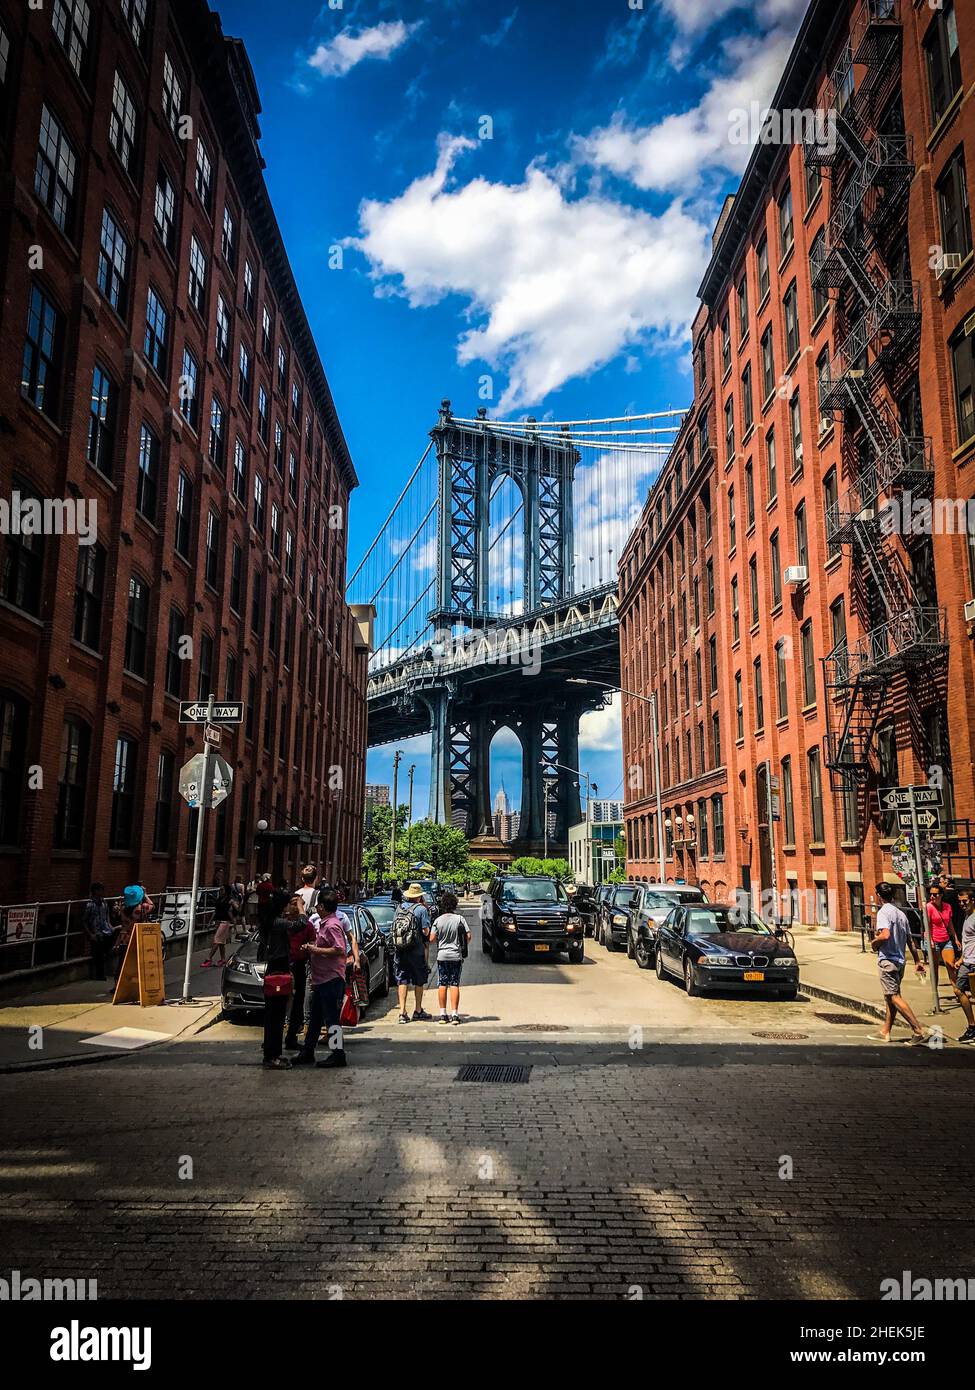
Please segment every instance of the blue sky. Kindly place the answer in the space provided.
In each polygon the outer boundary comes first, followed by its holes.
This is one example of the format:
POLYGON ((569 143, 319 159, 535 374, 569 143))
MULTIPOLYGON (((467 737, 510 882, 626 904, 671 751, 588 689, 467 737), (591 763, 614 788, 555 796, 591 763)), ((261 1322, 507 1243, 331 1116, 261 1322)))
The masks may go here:
MULTIPOLYGON (((473 413, 481 376, 490 375, 494 392, 488 411, 567 418, 646 411, 689 403, 688 329, 717 211, 746 163, 749 149, 728 142, 730 111, 771 96, 806 0, 630 0, 356 0, 268 5, 265 0, 225 0, 219 7, 225 32, 245 39, 265 108, 261 120, 268 186, 361 481, 350 515, 352 561, 362 553, 419 456, 444 395, 460 413, 473 413)), ((606 795, 619 795, 622 778, 618 721, 613 710, 585 722, 581 760, 606 795)), ((499 738, 491 779, 518 794, 520 758, 499 738)), ((424 809, 429 778, 424 743, 406 748, 417 764, 416 805, 424 809)), ((388 782, 391 749, 370 753, 368 779, 388 782)))

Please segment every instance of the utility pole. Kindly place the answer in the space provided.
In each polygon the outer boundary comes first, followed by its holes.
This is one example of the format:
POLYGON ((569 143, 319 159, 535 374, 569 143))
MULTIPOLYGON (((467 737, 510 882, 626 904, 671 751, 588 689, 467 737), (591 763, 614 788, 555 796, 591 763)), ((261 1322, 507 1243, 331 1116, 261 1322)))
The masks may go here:
POLYGON ((925 880, 923 859, 920 842, 920 830, 917 817, 917 808, 915 796, 915 788, 913 783, 909 789, 913 847, 915 862, 917 904, 924 930, 932 997, 932 1013, 937 1014, 941 1012, 935 972, 933 968, 933 957, 931 927, 925 896, 925 880))
POLYGON ((660 734, 656 691, 650 697, 654 763, 654 777, 657 813, 656 820, 657 842, 660 881, 663 885, 666 881, 666 861, 662 801, 660 752, 660 734))
MULTIPOLYGON (((213 766, 211 743, 204 737, 204 766, 200 802, 197 812, 197 818, 191 897, 189 909, 183 992, 183 1003, 191 1003, 190 984, 201 867, 205 815, 210 803, 212 795, 213 766)), ((213 721, 214 694, 210 692, 208 699, 208 707, 205 728, 208 732, 213 721)))
POLYGON ((393 773, 392 814, 391 819, 390 848, 390 878, 392 882, 395 877, 395 856, 398 789, 398 769, 403 756, 402 751, 398 750, 394 754, 393 773))
POLYGON ((413 793, 414 777, 416 769, 416 765, 411 765, 408 771, 409 783, 408 835, 407 854, 408 863, 412 863, 412 830, 413 808, 413 793))

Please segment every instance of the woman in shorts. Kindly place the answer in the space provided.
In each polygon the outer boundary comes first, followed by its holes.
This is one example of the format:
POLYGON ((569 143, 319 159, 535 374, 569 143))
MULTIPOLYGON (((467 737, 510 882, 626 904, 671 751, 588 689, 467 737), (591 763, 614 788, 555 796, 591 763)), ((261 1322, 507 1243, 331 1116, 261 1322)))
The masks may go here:
POLYGON ((452 892, 444 892, 442 899, 442 911, 433 924, 429 941, 437 944, 438 992, 441 1024, 459 1024, 459 1007, 461 978, 463 963, 471 933, 465 919, 457 911, 458 899, 452 892), (451 1015, 448 1019, 448 996, 451 1015))

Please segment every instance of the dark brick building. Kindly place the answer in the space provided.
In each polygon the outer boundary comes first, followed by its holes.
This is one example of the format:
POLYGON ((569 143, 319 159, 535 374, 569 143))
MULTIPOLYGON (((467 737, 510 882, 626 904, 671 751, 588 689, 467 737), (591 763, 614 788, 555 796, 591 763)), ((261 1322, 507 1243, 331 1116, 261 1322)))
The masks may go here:
POLYGON ((244 701, 245 723, 224 734, 222 751, 236 774, 231 798, 208 821, 205 876, 267 867, 290 873, 297 860, 320 860, 333 878, 357 878, 364 788, 366 636, 344 599, 348 497, 357 479, 265 187, 258 143, 260 103, 247 55, 202 0, 51 0, 42 10, 0 0, 0 496, 97 504, 97 544, 84 545, 75 534, 0 534, 0 902, 63 898, 85 891, 92 875, 115 889, 139 877, 152 889, 189 881, 195 820, 177 793, 178 769, 202 747, 201 728, 178 724, 178 699, 215 695, 244 701), (261 818, 271 834, 254 844, 261 818))
MULTIPOLYGON (((682 831, 668 863, 668 876, 802 893, 800 920, 855 927, 878 879, 891 877, 895 821, 879 807, 878 786, 942 781, 950 867, 969 874, 975 745, 975 665, 972 653, 975 540, 961 513, 975 514, 975 262, 969 201, 975 157, 975 6, 950 0, 936 6, 901 0, 814 1, 810 6, 773 102, 776 113, 821 111, 835 121, 835 141, 808 127, 797 143, 760 143, 719 224, 695 330, 695 406, 622 560, 623 684, 639 692, 656 688, 663 709, 663 815, 682 831), (696 608, 701 559, 691 562, 694 514, 708 513, 714 600, 688 635, 684 612, 696 608), (690 453, 696 418, 712 402, 717 425, 708 469, 690 453), (900 524, 916 504, 934 503, 934 526, 900 524), (713 825, 714 795, 723 797, 719 860, 713 825), (706 736, 712 718, 720 727, 720 754, 706 736)), ((656 877, 655 802, 646 709, 624 701, 625 762, 649 772, 627 808, 632 871, 656 877)))

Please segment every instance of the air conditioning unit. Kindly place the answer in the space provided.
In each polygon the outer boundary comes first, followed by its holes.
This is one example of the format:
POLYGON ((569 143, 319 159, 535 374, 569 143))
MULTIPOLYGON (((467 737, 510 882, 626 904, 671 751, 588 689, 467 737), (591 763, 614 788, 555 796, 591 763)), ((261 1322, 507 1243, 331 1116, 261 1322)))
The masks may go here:
POLYGON ((964 605, 964 617, 967 622, 975 622, 975 599, 967 601, 964 605))
POLYGON ((944 253, 936 269, 936 277, 939 281, 956 272, 961 268, 963 257, 958 253, 944 253))
POLYGON ((809 576, 808 567, 804 565, 788 566, 784 572, 784 580, 786 584, 792 586, 800 584, 807 583, 809 576))

